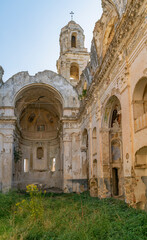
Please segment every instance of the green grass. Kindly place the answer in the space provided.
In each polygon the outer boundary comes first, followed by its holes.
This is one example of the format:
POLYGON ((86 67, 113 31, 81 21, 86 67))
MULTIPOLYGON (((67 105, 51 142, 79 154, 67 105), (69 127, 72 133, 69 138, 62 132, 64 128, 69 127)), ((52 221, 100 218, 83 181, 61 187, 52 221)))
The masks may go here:
POLYGON ((96 198, 91 198, 86 192, 80 195, 72 194, 48 194, 43 198, 43 202, 45 211, 42 219, 32 220, 28 214, 19 214, 15 213, 16 209, 16 203, 24 199, 29 199, 28 195, 13 192, 5 195, 0 194, 0 240, 147 240, 147 214, 144 212, 130 208, 122 201, 114 199, 106 199, 100 200, 96 198))

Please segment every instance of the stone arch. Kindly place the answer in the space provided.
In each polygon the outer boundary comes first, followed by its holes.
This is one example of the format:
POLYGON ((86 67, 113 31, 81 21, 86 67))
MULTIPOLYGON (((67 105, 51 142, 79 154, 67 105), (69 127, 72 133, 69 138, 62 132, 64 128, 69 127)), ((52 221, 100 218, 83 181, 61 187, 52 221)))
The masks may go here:
POLYGON ((79 107, 79 104, 78 95, 76 91, 70 83, 65 79, 61 76, 51 71, 47 71, 37 73, 36 75, 32 76, 30 76, 28 72, 22 72, 18 73, 12 77, 0 87, 0 103, 4 106, 14 106, 15 104, 15 99, 18 93, 22 90, 28 87, 35 85, 43 85, 58 92, 61 97, 62 95, 63 103, 63 108, 70 107, 79 107))
POLYGON ((39 184, 46 184, 50 187, 55 187, 62 188, 62 172, 59 170, 63 168, 61 159, 60 158, 60 141, 59 137, 62 126, 60 120, 63 114, 63 106, 64 102, 62 97, 60 93, 51 87, 47 86, 43 84, 33 84, 33 85, 25 87, 18 92, 15 96, 15 114, 17 119, 16 123, 14 144, 21 153, 19 161, 15 164, 15 168, 14 181, 22 188, 24 188, 26 184, 33 182, 37 180, 39 184), (53 159, 56 159, 55 165, 56 163, 54 174, 50 171, 53 159), (27 160, 29 168, 23 170, 23 165, 22 167, 18 166, 23 164, 27 160))
POLYGON ((145 146, 136 151, 135 156, 135 175, 136 185, 134 191, 136 204, 137 208, 144 209, 147 211, 147 146, 145 146))
POLYGON ((134 124, 134 128, 135 132, 136 132, 143 129, 147 127, 147 77, 142 77, 137 83, 135 86, 133 94, 133 102, 132 100, 133 106, 134 124))
POLYGON ((103 165, 104 177, 106 182, 109 187, 109 191, 110 196, 118 196, 123 195, 123 172, 122 145, 122 138, 121 117, 121 105, 120 101, 117 96, 113 95, 106 101, 106 102, 104 106, 102 124, 102 147, 103 161, 103 165))
MULTIPOLYGON (((34 104, 34 102, 38 101, 42 101, 43 98, 46 98, 46 95, 50 95, 54 98, 54 102, 56 102, 55 106, 56 105, 59 105, 57 110, 59 115, 62 115, 63 111, 63 107, 65 103, 63 98, 61 94, 54 88, 48 85, 44 84, 30 84, 20 89, 15 95, 13 100, 14 104, 14 105, 16 108, 19 102, 19 116, 23 111, 26 106, 27 106, 28 102, 34 104), (32 91, 35 95, 33 98, 32 93, 32 91), (29 100, 25 100, 28 99, 29 97, 29 100), (24 96, 24 100, 23 98, 24 96)), ((32 115, 29 116, 30 120, 30 122, 33 121, 33 112, 32 115)), ((17 114, 15 110, 16 115, 17 117, 17 114)))
POLYGON ((133 96, 133 106, 134 118, 135 120, 147 112, 147 77, 144 77, 140 79, 137 83, 134 89, 133 96))
POLYGON ((107 128, 112 128, 115 121, 116 119, 119 125, 121 125, 121 107, 120 100, 117 95, 112 95, 112 96, 108 98, 105 102, 103 110, 102 125, 102 127, 107 128))
POLYGON ((135 165, 136 167, 147 168, 147 146, 144 146, 142 147, 138 150, 136 151, 135 156, 135 165))
POLYGON ((71 63, 70 70, 70 79, 74 79, 76 81, 80 80, 79 79, 79 65, 76 63, 71 63))

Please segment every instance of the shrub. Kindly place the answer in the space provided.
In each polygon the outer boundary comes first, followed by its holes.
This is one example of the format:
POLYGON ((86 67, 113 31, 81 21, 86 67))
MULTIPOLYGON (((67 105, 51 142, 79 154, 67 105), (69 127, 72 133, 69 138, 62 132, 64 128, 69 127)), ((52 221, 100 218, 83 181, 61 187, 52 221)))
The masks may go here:
POLYGON ((39 190, 37 186, 33 184, 26 186, 27 191, 25 191, 29 194, 30 198, 28 199, 24 199, 20 202, 16 203, 17 210, 18 211, 14 212, 23 215, 29 214, 29 215, 32 219, 33 220, 40 220, 43 216, 44 212, 43 199, 44 194, 45 196, 45 191, 43 196, 41 190, 39 190))

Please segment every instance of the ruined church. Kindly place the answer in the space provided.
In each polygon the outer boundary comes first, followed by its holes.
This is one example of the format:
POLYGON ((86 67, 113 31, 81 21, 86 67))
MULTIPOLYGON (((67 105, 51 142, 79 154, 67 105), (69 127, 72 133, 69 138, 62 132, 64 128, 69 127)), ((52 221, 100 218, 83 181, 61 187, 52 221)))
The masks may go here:
POLYGON ((81 26, 72 19, 67 25, 61 29, 60 38, 60 55, 57 61, 57 73, 47 70, 39 72, 32 76, 27 72, 19 72, 5 82, 2 80, 4 71, 0 66, 0 191, 6 192, 10 189, 25 189, 26 185, 33 183, 39 184, 45 189, 59 189, 65 193, 74 192, 79 193, 85 191, 90 191, 91 196, 102 198, 112 197, 124 199, 131 206, 147 210, 147 4, 145 0, 102 0, 103 13, 101 17, 96 23, 94 28, 90 54, 84 46, 84 32, 81 26))

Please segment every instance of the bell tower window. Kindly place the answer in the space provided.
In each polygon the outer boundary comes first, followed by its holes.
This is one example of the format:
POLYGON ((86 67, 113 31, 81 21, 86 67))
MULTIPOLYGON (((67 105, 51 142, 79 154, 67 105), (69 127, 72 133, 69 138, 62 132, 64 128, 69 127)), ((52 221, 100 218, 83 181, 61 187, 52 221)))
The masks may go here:
POLYGON ((76 33, 74 33, 73 35, 72 33, 71 42, 71 46, 72 48, 76 48, 76 33))
POLYGON ((79 68, 78 64, 74 63, 72 63, 70 69, 70 79, 80 80, 79 79, 79 68))

